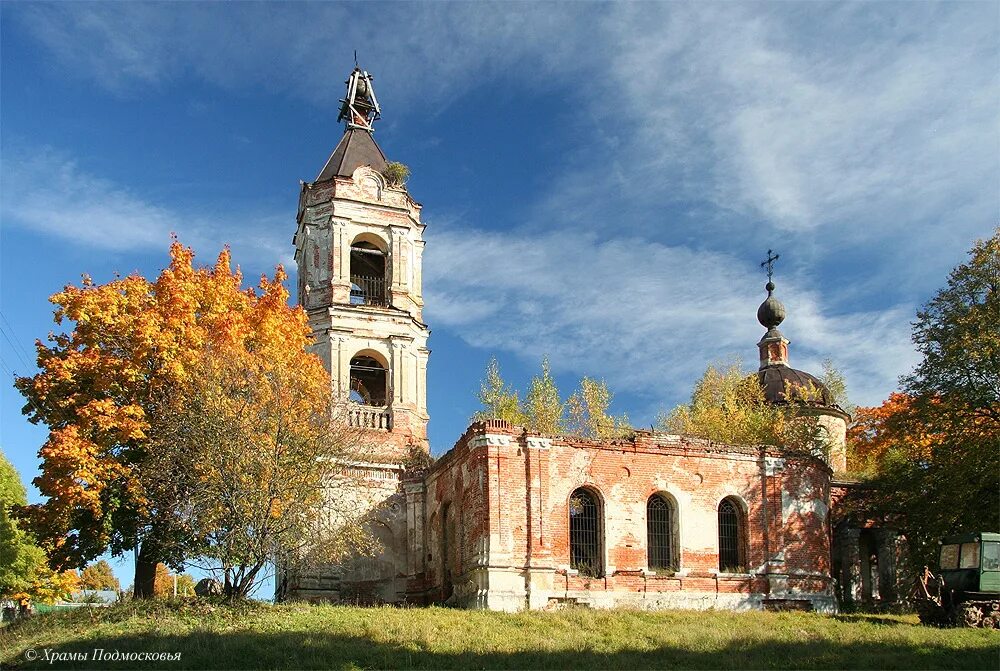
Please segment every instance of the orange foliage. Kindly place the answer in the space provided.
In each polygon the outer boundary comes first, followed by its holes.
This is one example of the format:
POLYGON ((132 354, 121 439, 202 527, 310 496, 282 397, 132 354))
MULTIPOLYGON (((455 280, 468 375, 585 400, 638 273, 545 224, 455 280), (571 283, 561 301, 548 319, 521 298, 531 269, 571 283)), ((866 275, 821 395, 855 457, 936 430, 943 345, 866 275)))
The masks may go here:
MULTIPOLYGON (((170 247, 170 264, 153 283, 136 274, 97 286, 85 275, 81 286, 69 286, 51 297, 57 324, 72 323, 71 332, 49 336, 50 344, 36 343, 39 374, 16 380, 16 386, 29 401, 23 410, 34 422, 47 424, 51 431, 40 451, 42 474, 34 482, 49 501, 29 511, 32 526, 57 565, 77 565, 110 547, 118 552, 142 542, 138 536, 153 514, 141 463, 166 409, 163 399, 178 395, 207 350, 270 352, 304 351, 310 334, 305 314, 298 307, 289 307, 283 269, 279 265, 273 278, 261 277, 258 291, 241 289, 242 273, 232 271, 229 250, 223 250, 212 268, 193 268, 193 252, 175 240, 170 247)), ((306 367, 322 371, 320 360, 310 355, 306 367)))

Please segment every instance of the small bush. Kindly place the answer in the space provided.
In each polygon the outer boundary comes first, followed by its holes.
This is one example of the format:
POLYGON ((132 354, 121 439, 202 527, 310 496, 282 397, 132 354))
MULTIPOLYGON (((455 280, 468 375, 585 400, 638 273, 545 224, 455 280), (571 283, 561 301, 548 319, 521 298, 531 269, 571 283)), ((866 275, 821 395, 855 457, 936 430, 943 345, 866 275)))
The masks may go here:
POLYGON ((390 187, 397 187, 404 186, 411 173, 409 168, 404 163, 394 162, 388 162, 382 173, 390 187))

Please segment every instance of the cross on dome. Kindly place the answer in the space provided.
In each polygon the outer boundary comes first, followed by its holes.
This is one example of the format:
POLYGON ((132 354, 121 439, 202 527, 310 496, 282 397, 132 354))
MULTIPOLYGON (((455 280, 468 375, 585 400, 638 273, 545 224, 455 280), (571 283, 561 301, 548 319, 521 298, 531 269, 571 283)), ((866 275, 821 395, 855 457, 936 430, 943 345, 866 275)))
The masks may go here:
POLYGON ((783 305, 773 294, 775 286, 772 280, 774 263, 780 256, 769 249, 767 253, 767 259, 759 264, 767 271, 768 281, 765 287, 768 293, 766 300, 759 306, 757 313, 758 320, 769 332, 773 329, 776 335, 780 335, 775 328, 785 319, 785 309, 783 305))

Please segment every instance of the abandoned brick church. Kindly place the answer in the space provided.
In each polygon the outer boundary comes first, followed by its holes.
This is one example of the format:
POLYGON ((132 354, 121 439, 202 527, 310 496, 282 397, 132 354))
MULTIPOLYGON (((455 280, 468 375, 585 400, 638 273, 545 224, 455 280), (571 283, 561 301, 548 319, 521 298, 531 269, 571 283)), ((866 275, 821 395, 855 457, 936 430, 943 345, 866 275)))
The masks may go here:
MULTIPOLYGON (((648 608, 804 608, 830 612, 842 601, 892 593, 894 540, 887 535, 874 545, 867 530, 841 522, 836 553, 832 505, 845 490, 835 477, 845 469, 846 414, 825 393, 806 408, 825 436, 809 455, 774 447, 726 445, 690 437, 638 431, 629 439, 601 442, 566 436, 537 435, 499 420, 473 423, 448 452, 426 469, 407 469, 403 464, 412 449, 428 451, 426 389, 429 329, 422 319, 422 209, 399 181, 388 181, 384 155, 371 134, 380 112, 369 74, 357 69, 350 76, 340 117, 347 129, 314 182, 302 184, 294 239, 299 301, 309 316, 317 351, 331 374, 334 393, 351 400, 349 421, 364 431, 371 460, 350 466, 369 485, 360 500, 377 512, 373 529, 384 547, 380 556, 308 573, 283 573, 277 582, 277 598, 420 604, 439 603, 498 610, 542 609, 567 604, 648 608)), ((767 330, 759 343, 759 378, 770 402, 784 403, 786 393, 820 381, 788 366, 788 342, 777 328, 786 315, 770 284, 757 318, 767 330)))

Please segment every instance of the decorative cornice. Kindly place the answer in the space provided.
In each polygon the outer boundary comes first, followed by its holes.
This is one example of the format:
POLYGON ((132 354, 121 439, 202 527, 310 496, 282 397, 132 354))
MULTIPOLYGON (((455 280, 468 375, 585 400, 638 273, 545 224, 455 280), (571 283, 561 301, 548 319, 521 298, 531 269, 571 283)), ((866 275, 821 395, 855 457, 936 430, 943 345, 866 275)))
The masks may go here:
POLYGON ((511 436, 492 434, 484 434, 470 439, 469 444, 470 448, 475 448, 487 446, 492 446, 505 447, 510 445, 511 440, 511 436))
POLYGON ((552 447, 552 440, 549 438, 531 436, 527 436, 526 439, 527 447, 530 448, 547 449, 552 447))

